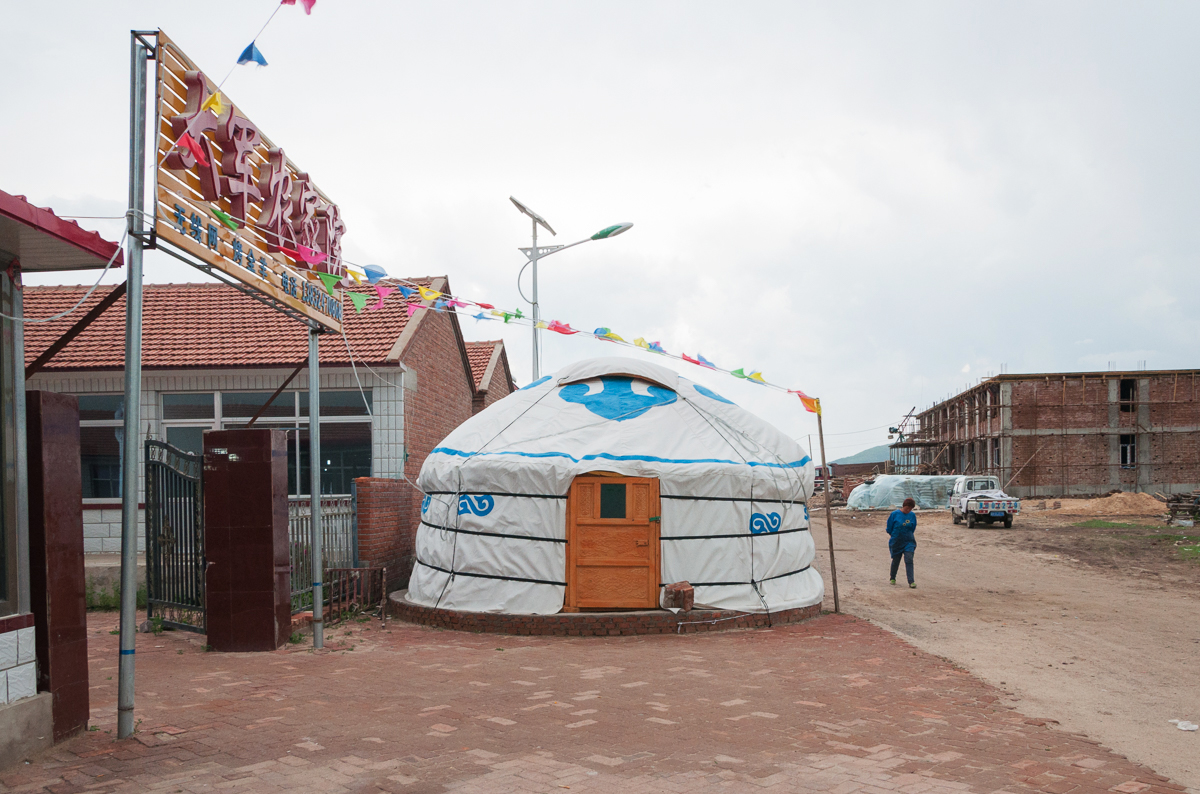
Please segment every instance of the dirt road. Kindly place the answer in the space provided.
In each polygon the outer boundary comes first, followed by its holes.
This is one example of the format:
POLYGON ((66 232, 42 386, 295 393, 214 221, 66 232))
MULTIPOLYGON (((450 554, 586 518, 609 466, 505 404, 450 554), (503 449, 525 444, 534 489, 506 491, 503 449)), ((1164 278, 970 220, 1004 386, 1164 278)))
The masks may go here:
MULTIPOLYGON (((1090 534, 1076 528, 1057 532, 1043 520, 1020 520, 1013 530, 955 527, 944 512, 919 513, 915 591, 903 585, 889 586, 884 515, 850 517, 849 513, 834 513, 835 547, 842 610, 871 620, 895 632, 927 651, 946 657, 1011 694, 1011 703, 1028 716, 1055 719, 1066 729, 1081 732, 1200 793, 1200 733, 1177 730, 1171 718, 1200 722, 1200 687, 1195 676, 1200 655, 1200 594, 1194 584, 1200 564, 1193 561, 1161 574, 1147 572, 1144 564, 1127 572, 1092 552, 1096 544, 1072 539, 1090 534), (1085 550, 1071 555, 1072 542, 1085 550)), ((813 531, 826 584, 826 609, 833 605, 823 513, 814 513, 813 531)))

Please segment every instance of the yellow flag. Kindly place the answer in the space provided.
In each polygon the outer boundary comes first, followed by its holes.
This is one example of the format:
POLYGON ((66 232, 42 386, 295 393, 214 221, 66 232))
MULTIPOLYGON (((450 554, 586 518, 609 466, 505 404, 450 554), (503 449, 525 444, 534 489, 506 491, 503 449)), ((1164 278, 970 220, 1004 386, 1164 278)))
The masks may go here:
POLYGON ((633 344, 641 348, 648 350, 650 346, 643 337, 639 337, 633 341, 633 344))
POLYGON ((766 382, 763 377, 761 372, 755 372, 751 373, 748 377, 748 379, 761 383, 765 384, 766 382))
POLYGON ((417 286, 421 296, 425 300, 433 301, 442 296, 441 292, 421 286, 417 286))
POLYGON ((358 273, 351 269, 347 268, 347 273, 349 278, 353 280, 355 284, 361 284, 362 282, 363 274, 358 273))
POLYGON ((220 92, 215 92, 202 104, 200 110, 202 111, 211 109, 215 115, 220 116, 224 111, 224 105, 222 101, 220 92))
POLYGON ((548 328, 548 324, 545 322, 540 320, 536 322, 536 327, 540 329, 544 329, 548 328))
POLYGON ((499 317, 504 317, 506 312, 495 310, 491 310, 490 313, 491 315, 499 317))

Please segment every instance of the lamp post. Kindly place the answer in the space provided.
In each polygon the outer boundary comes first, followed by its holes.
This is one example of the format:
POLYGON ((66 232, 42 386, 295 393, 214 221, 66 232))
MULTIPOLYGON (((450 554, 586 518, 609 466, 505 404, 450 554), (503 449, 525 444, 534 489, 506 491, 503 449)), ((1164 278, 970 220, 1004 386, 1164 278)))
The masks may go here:
POLYGON ((617 236, 632 227, 633 223, 622 223, 607 227, 589 237, 567 245, 538 246, 537 239, 539 224, 555 237, 555 232, 546 220, 511 195, 510 200, 520 212, 531 218, 532 232, 532 247, 519 249, 527 256, 527 261, 518 276, 518 290, 523 298, 532 305, 533 334, 532 341, 532 377, 535 382, 540 376, 539 328, 540 312, 537 283, 537 262, 549 255, 588 242, 617 236), (521 289, 520 280, 526 267, 532 266, 532 297, 527 297, 521 289))

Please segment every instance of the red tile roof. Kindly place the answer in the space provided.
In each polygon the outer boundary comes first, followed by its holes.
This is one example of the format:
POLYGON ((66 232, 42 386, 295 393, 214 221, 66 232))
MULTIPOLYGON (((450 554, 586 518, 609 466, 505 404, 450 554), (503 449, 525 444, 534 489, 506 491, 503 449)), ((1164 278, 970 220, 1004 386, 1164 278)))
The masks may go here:
POLYGON ((497 346, 504 344, 500 339, 490 341, 467 342, 466 347, 476 390, 480 387, 481 382, 497 346))
MULTIPOLYGON (((295 366, 307 361, 307 327, 262 304, 231 286, 220 284, 146 284, 144 290, 143 335, 143 367, 147 369, 295 366)), ((125 301, 123 296, 66 346, 44 368, 49 371, 123 369, 124 360, 125 301)), ((344 311, 344 328, 356 362, 383 365, 409 320, 405 305, 397 293, 389 297, 382 309, 356 314, 348 299, 344 311)), ((25 325, 25 357, 28 365, 114 287, 103 286, 95 290, 78 310, 56 321, 25 325)), ((24 313, 31 318, 51 315, 69 309, 88 289, 82 286, 25 286, 24 313)), ((322 365, 349 365, 346 344, 340 336, 326 335, 320 343, 322 365)), ((375 288, 365 285, 353 289, 376 298, 375 288)), ((435 276, 411 280, 430 287, 435 276)))

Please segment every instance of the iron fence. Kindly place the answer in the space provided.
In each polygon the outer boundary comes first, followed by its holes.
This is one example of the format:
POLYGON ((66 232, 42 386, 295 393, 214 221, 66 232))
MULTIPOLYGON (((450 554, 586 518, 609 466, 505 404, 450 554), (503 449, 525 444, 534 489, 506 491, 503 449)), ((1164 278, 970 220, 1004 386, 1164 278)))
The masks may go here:
MULTIPOLYGON (((353 495, 329 495, 320 497, 323 566, 326 570, 333 568, 356 568, 358 563, 355 500, 353 495)), ((290 497, 288 502, 289 514, 289 548, 291 567, 292 614, 312 608, 311 500, 307 497, 290 497)), ((327 588, 324 599, 328 602, 329 592, 327 588)))
POLYGON ((205 632, 206 616, 204 522, 202 475, 203 471, 203 455, 193 455, 162 442, 148 439, 145 443, 145 516, 147 584, 147 618, 161 620, 164 625, 201 632, 205 632))
POLYGON ((379 606, 381 618, 386 622, 386 568, 326 568, 324 580, 328 589, 329 611, 326 623, 335 623, 357 612, 379 606))

